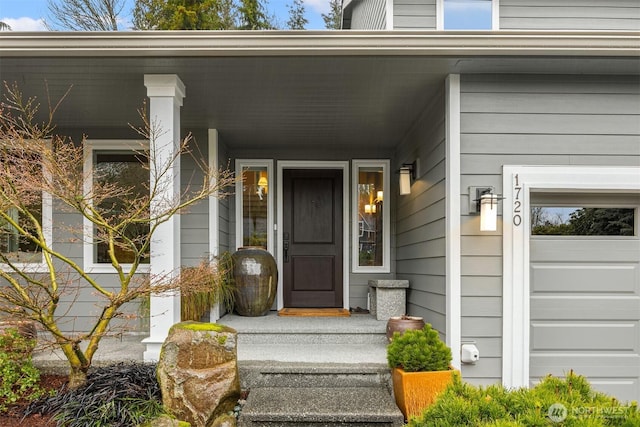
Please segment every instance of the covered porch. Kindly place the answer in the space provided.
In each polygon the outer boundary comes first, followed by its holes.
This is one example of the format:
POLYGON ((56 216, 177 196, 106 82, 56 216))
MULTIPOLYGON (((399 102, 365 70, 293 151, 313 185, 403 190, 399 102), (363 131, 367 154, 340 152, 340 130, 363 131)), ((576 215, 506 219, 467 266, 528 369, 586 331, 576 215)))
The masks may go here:
MULTIPOLYGON (((635 43, 608 33, 586 38, 578 34, 515 33, 351 32, 224 32, 3 34, 0 49, 0 80, 17 82, 26 95, 37 95, 45 108, 47 93, 55 100, 72 87, 56 116, 59 131, 80 140, 85 134, 94 139, 124 139, 137 138, 127 123, 136 123, 136 110, 148 99, 152 118, 163 112, 162 125, 174 136, 194 135, 194 152, 215 166, 235 168, 235 160, 267 160, 275 169, 327 163, 341 165, 345 205, 343 306, 365 307, 369 279, 409 279, 407 313, 424 317, 446 337, 447 344, 454 349, 454 366, 460 366, 458 350, 461 342, 461 201, 465 196, 460 176, 461 111, 482 109, 482 105, 460 106, 460 76, 479 74, 635 74, 637 61, 628 55, 635 43), (389 207, 388 271, 361 272, 354 268, 352 237, 358 229, 349 213, 353 203, 353 164, 362 160, 387 160, 390 188, 385 200, 389 207), (419 158, 419 169, 409 195, 399 195, 395 171, 419 158), (170 75, 167 86, 159 87, 149 84, 170 75), (619 48, 613 57, 612 43, 619 48)), ((200 259, 236 249, 237 204, 233 196, 187 212, 158 244, 160 257, 151 260, 160 272, 197 263, 200 259)), ((179 296, 152 300, 153 321, 149 345, 160 346, 170 325, 179 320, 179 296)), ((280 222, 275 220, 271 250, 279 263, 284 259, 280 222)), ((186 184, 194 167, 184 158, 179 175, 186 184)), ((92 313, 71 310, 69 314, 80 319, 92 313)), ((271 204, 276 219, 281 201, 275 198, 271 204)))

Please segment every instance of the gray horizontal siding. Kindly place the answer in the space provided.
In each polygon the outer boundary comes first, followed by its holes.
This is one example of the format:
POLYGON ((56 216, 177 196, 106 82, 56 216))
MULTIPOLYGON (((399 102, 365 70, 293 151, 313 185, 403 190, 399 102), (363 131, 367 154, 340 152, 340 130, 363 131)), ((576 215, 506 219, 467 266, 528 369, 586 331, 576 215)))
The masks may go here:
MULTIPOLYGON (((410 195, 397 196, 395 229, 396 241, 396 278, 409 280, 410 288, 407 294, 407 312, 412 315, 421 316, 443 334, 446 330, 446 287, 445 283, 446 261, 445 196, 446 198, 445 168, 444 87, 442 89, 404 137, 395 155, 396 163, 393 169, 398 169, 400 163, 409 162, 419 158, 419 176, 412 186, 410 195)), ((397 187, 391 191, 397 195, 397 187)))
POLYGON ((353 7, 351 18, 351 29, 358 30, 382 30, 386 29, 386 0, 359 0, 361 1, 356 1, 353 7))
MULTIPOLYGON (((189 208, 181 214, 181 264, 185 266, 194 266, 209 256, 209 226, 208 201, 205 200, 189 208)), ((200 184, 202 181, 202 172, 191 156, 182 156, 181 161, 182 191, 196 191, 201 188, 200 184)), ((199 131, 194 133, 194 137, 190 143, 198 146, 192 147, 192 151, 201 157, 199 161, 206 161, 208 154, 208 147, 206 135, 206 131, 199 131), (194 141, 202 141, 197 143, 194 141)))
MULTIPOLYGON (((638 166, 640 161, 640 83, 636 76, 561 76, 467 75, 461 77, 461 196, 462 340, 499 340, 502 334, 502 240, 500 224, 495 232, 479 232, 479 218, 468 214, 468 186, 493 185, 498 193, 502 192, 502 167, 507 164, 528 165, 617 165, 638 166)), ((501 379, 501 355, 485 349, 478 343, 481 359, 475 366, 463 366, 463 376, 476 383, 495 382, 501 379)))
POLYGON ((436 0, 395 0, 393 4, 393 25, 395 30, 436 30, 436 0))
POLYGON ((505 30, 614 30, 635 31, 640 30, 640 3, 636 0, 612 0, 606 1, 592 0, 500 0, 500 29, 505 30))

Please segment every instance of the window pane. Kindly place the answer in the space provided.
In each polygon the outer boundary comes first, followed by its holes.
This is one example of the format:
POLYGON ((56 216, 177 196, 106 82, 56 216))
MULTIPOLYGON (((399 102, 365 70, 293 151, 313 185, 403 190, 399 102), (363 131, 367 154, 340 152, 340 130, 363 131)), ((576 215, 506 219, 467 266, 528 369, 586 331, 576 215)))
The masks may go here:
POLYGON ((267 167, 251 167, 243 170, 243 186, 242 203, 243 207, 242 230, 243 231, 242 242, 243 246, 257 246, 267 249, 268 211, 268 199, 267 194, 269 190, 269 180, 267 167))
POLYGON ((444 0, 444 30, 492 30, 492 0, 444 0))
MULTIPOLYGON (((0 250, 11 262, 22 263, 37 263, 42 262, 41 248, 22 234, 7 220, 0 219, 0 250)), ((24 215, 20 214, 14 207, 6 212, 12 221, 16 221, 21 227, 33 233, 36 231, 24 215)), ((42 224, 42 205, 40 201, 40 204, 35 204, 28 208, 40 224, 42 224)))
POLYGON ((42 206, 43 202, 41 192, 31 191, 17 182, 24 180, 28 183, 30 179, 40 179, 42 175, 42 167, 38 156, 28 151, 17 151, 13 152, 9 150, 0 154, 0 162, 5 169, 6 176, 16 181, 16 190, 21 195, 15 199, 25 204, 24 210, 33 216, 32 220, 27 213, 21 213, 17 207, 10 207, 5 212, 8 218, 0 218, 0 252, 4 254, 10 262, 21 263, 42 263, 41 248, 24 234, 30 234, 36 236, 38 227, 42 228, 43 224, 42 206), (26 232, 22 234, 13 223, 26 232), (34 220, 38 223, 36 227, 34 220))
MULTIPOLYGON (((114 185, 131 190, 131 200, 123 200, 119 197, 107 198, 99 206, 105 215, 113 217, 112 223, 119 223, 130 210, 128 203, 139 197, 149 195, 149 179, 148 160, 146 156, 134 153, 105 152, 95 154, 94 171, 94 184, 105 185, 114 185)), ((149 224, 130 224, 123 232, 124 237, 133 240, 138 248, 149 233, 149 224)), ((108 252, 108 245, 105 241, 104 236, 94 233, 95 242, 95 259, 97 263, 110 263, 108 252)), ((124 244, 115 246, 116 258, 122 263, 130 263, 134 261, 134 252, 124 244)), ((148 249, 145 258, 140 261, 149 264, 148 249)), ((124 242, 121 237, 117 242, 124 242)))
POLYGON ((556 207, 538 206, 531 208, 532 235, 561 235, 584 236, 631 236, 635 234, 634 228, 635 220, 635 209, 629 208, 595 208, 573 207, 556 207))
POLYGON ((358 262, 358 266, 382 266, 384 245, 383 239, 384 235, 383 230, 383 205, 384 201, 383 188, 384 179, 382 167, 361 167, 358 171, 358 231, 359 235, 358 262))

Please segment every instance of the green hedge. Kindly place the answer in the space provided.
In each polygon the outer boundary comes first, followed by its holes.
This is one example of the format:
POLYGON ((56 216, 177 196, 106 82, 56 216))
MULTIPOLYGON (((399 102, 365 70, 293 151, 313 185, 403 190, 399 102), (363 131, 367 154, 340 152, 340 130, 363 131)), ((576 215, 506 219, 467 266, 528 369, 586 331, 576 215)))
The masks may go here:
POLYGON ((570 372, 564 379, 550 376, 546 378, 533 388, 509 390, 500 385, 478 387, 462 382, 458 376, 454 382, 422 416, 410 420, 408 427, 423 427, 430 426, 445 427, 449 426, 508 427, 540 427, 544 426, 583 427, 617 426, 630 427, 640 427, 640 414, 637 401, 626 404, 602 393, 594 391, 585 377, 570 372))

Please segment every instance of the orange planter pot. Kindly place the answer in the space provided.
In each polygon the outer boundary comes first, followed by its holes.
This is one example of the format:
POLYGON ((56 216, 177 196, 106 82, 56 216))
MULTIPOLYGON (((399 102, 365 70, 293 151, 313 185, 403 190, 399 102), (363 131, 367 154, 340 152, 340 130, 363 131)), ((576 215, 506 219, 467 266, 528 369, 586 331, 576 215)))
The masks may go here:
POLYGON ((406 419, 419 415, 430 405, 435 401, 437 397, 453 380, 458 371, 454 370, 442 371, 420 372, 406 372, 402 369, 395 367, 392 371, 393 386, 396 402, 406 419))

